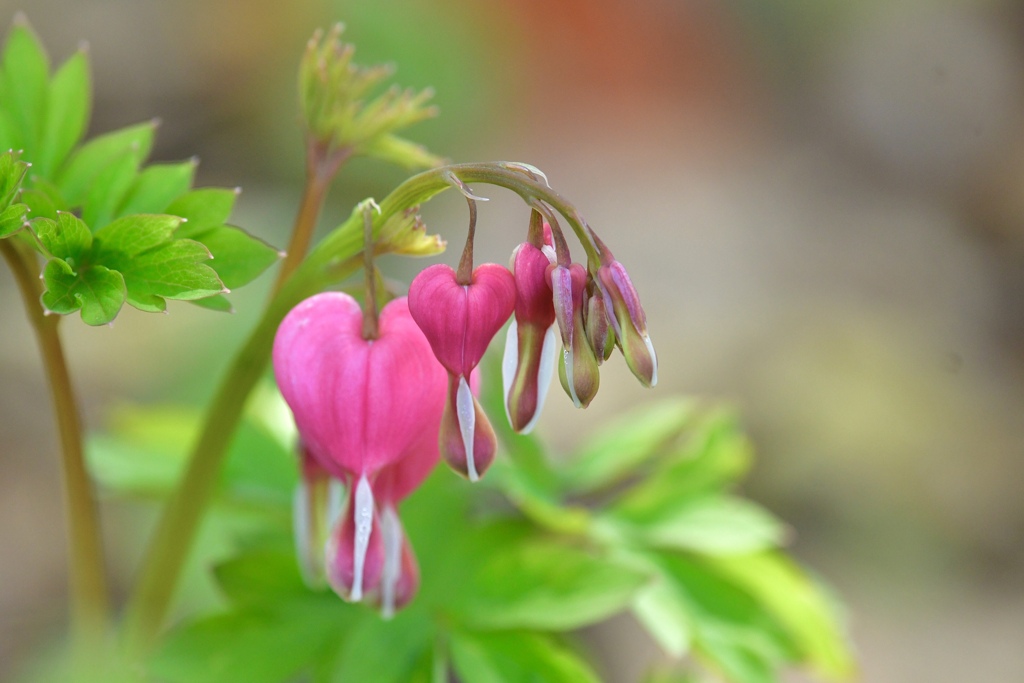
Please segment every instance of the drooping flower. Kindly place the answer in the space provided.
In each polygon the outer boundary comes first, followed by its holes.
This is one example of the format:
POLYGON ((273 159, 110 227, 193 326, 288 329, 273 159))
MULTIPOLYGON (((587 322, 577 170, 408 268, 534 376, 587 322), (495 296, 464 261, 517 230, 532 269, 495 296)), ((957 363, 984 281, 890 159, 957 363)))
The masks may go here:
POLYGON ((448 398, 442 418, 439 441, 441 454, 454 469, 474 481, 490 466, 497 447, 497 441, 487 417, 470 389, 469 378, 482 357, 490 341, 511 314, 515 304, 515 282, 508 270, 496 264, 484 264, 476 268, 468 284, 460 284, 454 270, 442 263, 423 270, 411 283, 409 293, 409 310, 428 340, 435 355, 448 372, 448 398))
POLYGON ((588 281, 587 271, 582 265, 574 263, 569 266, 555 265, 549 271, 555 314, 562 341, 562 356, 558 371, 563 387, 577 408, 586 408, 597 393, 599 385, 599 365, 597 357, 589 342, 584 318, 585 292, 588 281))
POLYGON ((326 554, 326 579, 340 595, 354 601, 377 586, 386 559, 382 535, 373 531, 379 524, 373 487, 379 472, 406 456, 426 431, 436 430, 438 406, 444 399, 444 375, 423 335, 411 317, 406 299, 396 299, 382 309, 376 338, 363 339, 363 314, 354 298, 342 293, 323 293, 302 302, 285 317, 275 339, 273 354, 276 381, 293 414, 305 449, 319 467, 346 484, 350 494, 347 509, 331 531, 326 554))
POLYGON ((502 368, 506 412, 511 425, 518 433, 529 433, 533 429, 543 407, 555 367, 556 342, 554 305, 548 275, 549 266, 554 262, 554 253, 550 248, 546 251, 528 241, 518 246, 512 255, 512 271, 516 287, 515 315, 508 329, 502 368))

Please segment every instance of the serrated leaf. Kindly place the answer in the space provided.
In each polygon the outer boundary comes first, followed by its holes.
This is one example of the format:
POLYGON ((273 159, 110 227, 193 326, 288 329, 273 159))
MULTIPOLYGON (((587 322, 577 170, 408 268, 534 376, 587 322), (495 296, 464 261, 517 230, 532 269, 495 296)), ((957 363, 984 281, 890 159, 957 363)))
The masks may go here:
POLYGON ((794 562, 780 553, 769 552, 743 556, 715 558, 708 561, 720 573, 742 586, 758 599, 792 636, 805 661, 822 676, 835 680, 848 678, 855 673, 856 667, 844 629, 840 610, 824 591, 811 580, 794 562))
POLYGON ((49 85, 48 99, 37 172, 44 177, 50 177, 84 135, 88 123, 91 101, 91 84, 88 55, 81 49, 67 60, 55 73, 49 85))
POLYGON ((213 261, 210 265, 217 273, 226 288, 234 289, 249 283, 280 258, 278 250, 238 228, 227 226, 220 226, 195 235, 191 238, 207 246, 213 257, 213 261))
POLYGON ((94 138, 75 151, 57 175, 56 184, 68 203, 73 206, 82 205, 98 177, 106 167, 129 152, 139 159, 144 159, 148 157, 154 137, 154 123, 147 122, 114 131, 94 138))
POLYGON ((48 58, 34 33, 26 24, 16 23, 8 35, 3 54, 4 98, 0 105, 4 108, 13 124, 21 130, 20 142, 27 158, 33 159, 38 152, 46 106, 49 68, 48 58))
POLYGON ((24 204, 19 204, 10 205, 0 213, 0 239, 6 238, 22 229, 26 223, 28 215, 28 207, 24 204))
POLYGON ((45 218, 56 220, 59 208, 53 201, 51 197, 46 193, 34 188, 22 190, 21 199, 28 208, 30 214, 34 219, 45 218))
POLYGON ((119 272, 99 265, 92 265, 86 268, 81 268, 76 272, 71 266, 61 259, 52 259, 46 265, 43 272, 45 285, 47 289, 42 296, 42 302, 49 311, 62 314, 69 314, 80 309, 82 320, 89 325, 102 325, 113 321, 125 301, 125 282, 119 272))
POLYGON ((169 215, 139 214, 120 218, 96 232, 97 249, 96 258, 102 262, 111 262, 137 256, 171 241, 174 232, 180 222, 180 218, 169 215))
POLYGON ((457 631, 451 635, 452 660, 459 678, 467 683, 598 683, 599 679, 586 663, 568 649, 555 643, 550 637, 527 632, 485 633, 466 633, 457 631))
POLYGON ((140 214, 157 214, 170 213, 166 209, 176 198, 187 192, 193 181, 196 165, 193 160, 172 164, 154 164, 147 167, 136 176, 133 184, 117 210, 117 215, 140 214))
POLYGON ((187 300, 198 299, 224 292, 224 288, 215 271, 203 262, 209 259, 209 251, 196 241, 178 239, 133 257, 121 266, 128 292, 128 303, 141 310, 150 311, 163 311, 166 307, 165 299, 187 300))
POLYGON ((199 188, 178 196, 163 212, 184 218, 186 222, 180 225, 177 233, 178 237, 189 238, 208 229, 222 225, 227 222, 238 195, 237 191, 223 188, 199 188))
POLYGON ((547 630, 568 630, 597 622, 625 608, 649 578, 645 573, 583 549, 555 541, 532 538, 498 550, 482 560, 470 583, 459 596, 457 612, 465 622, 477 628, 525 628, 547 630))
POLYGON ((662 507, 648 510, 641 514, 618 513, 613 507, 608 516, 610 520, 632 538, 658 547, 683 549, 713 555, 746 553, 776 547, 782 543, 787 533, 786 527, 766 510, 751 502, 732 496, 713 495, 691 498, 682 497, 665 503, 662 507))
POLYGON ((604 487, 635 471, 637 467, 662 453, 663 449, 687 427, 694 413, 694 403, 689 399, 673 398, 658 403, 647 405, 618 419, 611 425, 598 431, 569 460, 569 464, 564 470, 564 477, 567 487, 572 490, 585 491, 604 487))
POLYGON ((91 248, 93 237, 87 225, 71 213, 60 212, 55 220, 44 218, 34 220, 32 224, 33 229, 40 240, 51 256, 61 259, 67 262, 70 267, 77 268, 82 262, 82 255, 91 248))
POLYGON ((20 153, 12 151, 6 151, 0 155, 0 210, 6 209, 16 198, 21 187, 22 182, 30 165, 20 160, 20 153))

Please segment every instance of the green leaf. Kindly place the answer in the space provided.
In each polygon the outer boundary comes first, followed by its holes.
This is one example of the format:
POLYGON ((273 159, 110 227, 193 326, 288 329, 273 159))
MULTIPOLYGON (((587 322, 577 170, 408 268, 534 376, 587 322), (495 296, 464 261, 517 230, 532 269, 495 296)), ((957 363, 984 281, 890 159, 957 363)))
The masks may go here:
POLYGON ((164 646, 149 662, 149 673, 157 679, 171 683, 277 683, 283 680, 290 680, 311 664, 338 635, 338 625, 324 620, 321 610, 313 616, 300 612, 284 615, 241 612, 215 616, 200 620, 171 633, 164 646))
POLYGON ((842 616, 838 607, 795 563, 780 553, 768 552, 754 555, 715 558, 708 560, 713 568, 754 595, 783 626, 792 637, 806 662, 821 676, 836 680, 845 679, 855 674, 856 667, 842 622, 842 616))
POLYGON ((213 261, 210 265, 217 273, 225 287, 233 289, 249 283, 280 258, 282 254, 276 249, 238 228, 227 226, 219 226, 196 235, 192 238, 205 245, 213 256, 213 261))
POLYGON ((6 238, 16 233, 23 228, 27 221, 28 213, 28 207, 24 204, 12 204, 0 212, 0 239, 6 238))
POLYGON ((16 22, 8 35, 3 55, 4 96, 0 104, 7 113, 12 123, 20 130, 19 141, 28 159, 34 159, 38 153, 46 107, 49 67, 48 58, 34 33, 25 21, 16 22))
POLYGON ((109 165, 130 154, 129 158, 146 159, 152 146, 155 126, 154 122, 147 122, 108 133, 94 138, 74 152, 66 164, 58 173, 56 183, 69 205, 76 206, 83 205, 88 195, 100 176, 109 165))
POLYGON ((187 220, 179 226, 176 236, 185 238, 189 238, 208 229, 222 225, 227 222, 238 195, 238 191, 224 188, 201 188, 184 193, 176 199, 162 212, 180 217, 187 220))
POLYGON ((787 533, 786 527, 768 512, 754 503, 732 496, 713 495, 667 501, 663 507, 638 514, 617 514, 612 510, 609 519, 629 536, 658 547, 682 549, 717 555, 745 553, 775 547, 782 543, 787 533))
POLYGON ((181 219, 175 216, 142 214, 120 218, 96 233, 98 261, 118 269, 122 273, 127 289, 127 302, 137 308, 147 311, 163 311, 166 307, 165 299, 191 300, 220 293, 225 289, 215 271, 203 262, 210 259, 210 253, 204 246, 191 240, 170 238, 181 219))
POLYGON ((564 479, 570 490, 589 491, 607 486, 630 474, 634 474, 637 468, 649 460, 663 454, 665 447, 687 427, 694 413, 694 401, 681 398, 674 398, 651 405, 646 405, 618 419, 611 425, 596 432, 570 460, 564 471, 564 479))
POLYGON ((670 507, 681 499, 718 492, 740 476, 749 468, 752 457, 752 447, 748 438, 739 431, 735 418, 727 412, 718 412, 703 418, 686 436, 685 445, 675 447, 666 457, 664 466, 655 468, 654 472, 626 491, 616 504, 616 511, 627 516, 657 515, 660 509, 670 507))
POLYGON ((37 172, 44 177, 51 177, 85 133, 89 118, 91 99, 91 84, 88 55, 84 50, 80 50, 66 61, 56 72, 49 86, 49 93, 37 172))
POLYGON ((171 213, 166 210, 173 200, 187 192, 192 183, 196 167, 195 159, 173 164, 154 164, 147 167, 135 177, 134 183, 117 210, 117 215, 171 213))
POLYGON ((216 295, 200 299, 190 300, 189 303, 205 309, 223 313, 234 313, 234 307, 230 300, 225 295, 216 295))
POLYGON ((633 614, 668 655, 680 659, 689 651, 691 644, 691 628, 685 607, 676 595, 675 590, 662 576, 659 579, 643 589, 635 598, 632 605, 633 614))
POLYGON ((383 620, 376 615, 364 619, 349 635, 344 644, 330 680, 339 683, 362 681, 377 683, 406 683, 414 670, 418 668, 423 655, 431 648, 434 637, 434 626, 422 613, 414 610, 405 610, 390 620, 383 620))
POLYGON ((467 683, 597 683, 600 679, 581 659, 568 649, 555 643, 550 637, 539 634, 525 632, 469 633, 456 631, 451 636, 452 659, 458 676, 467 683))
POLYGON ((71 213, 62 212, 57 215, 56 221, 46 218, 36 219, 32 222, 32 226, 43 245, 51 256, 61 259, 67 262, 70 267, 76 268, 82 264, 82 255, 90 249, 93 240, 93 236, 87 225, 71 213))
POLYGON ((20 153, 13 151, 7 151, 0 154, 0 210, 7 209, 17 196, 29 165, 20 160, 20 153))
POLYGON ((465 622, 479 628, 519 628, 567 630, 598 622, 625 608, 649 578, 647 574, 582 549, 551 540, 534 537, 497 550, 481 560, 479 567, 458 600, 457 611, 465 622))
POLYGON ((145 157, 141 155, 141 149, 131 148, 123 151, 98 171, 82 203, 82 217, 94 230, 102 228, 116 216, 116 210, 131 188, 138 174, 139 169, 145 157))
POLYGON ((119 272, 99 265, 93 265, 87 268, 80 268, 77 272, 67 263, 60 259, 52 259, 45 265, 43 278, 47 289, 42 296, 43 305, 51 312, 62 314, 69 314, 80 309, 82 320, 89 325, 100 325, 109 323, 115 318, 125 300, 125 281, 119 272))
POLYGON ((259 550, 237 556, 215 568, 214 572, 219 585, 230 600, 238 605, 249 606, 325 597, 310 591, 305 585, 299 572, 294 553, 270 550, 259 550))

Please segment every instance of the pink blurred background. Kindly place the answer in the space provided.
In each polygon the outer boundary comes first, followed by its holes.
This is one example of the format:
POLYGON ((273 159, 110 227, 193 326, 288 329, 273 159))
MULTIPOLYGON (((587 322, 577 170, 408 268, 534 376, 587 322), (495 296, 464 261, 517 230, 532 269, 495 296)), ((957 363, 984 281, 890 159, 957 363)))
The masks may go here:
MULTIPOLYGON (((563 447, 622 408, 675 391, 738 405, 758 447, 760 459, 744 491, 781 515, 797 531, 791 550, 823 575, 845 599, 865 682, 1024 680, 1024 187, 1024 8, 1008 0, 927 2, 753 0, 519 1, 417 0, 271 2, 267 0, 179 0, 152 4, 123 0, 0 0, 5 30, 16 9, 24 10, 56 61, 88 40, 95 78, 94 134, 157 116, 162 119, 155 160, 201 157, 199 183, 244 187, 234 220, 264 239, 282 246, 300 192, 302 165, 293 73, 305 41, 315 27, 343 20, 363 62, 394 61, 400 84, 436 87, 442 118, 419 125, 410 135, 457 161, 500 159, 530 162, 544 170, 555 188, 574 201, 629 268, 644 301, 661 361, 661 382, 653 394, 637 387, 621 363, 612 363, 592 408, 568 422, 569 402, 551 401, 539 429, 563 447)), ((40 364, 10 276, 0 269, 0 678, 13 675, 31 652, 62 629, 65 591, 64 544, 55 440, 40 364)), ((266 275, 236 298, 233 319, 177 304, 166 318, 125 310, 112 328, 90 329, 73 319, 64 326, 88 425, 96 430, 119 401, 205 400, 224 357, 257 314, 271 278, 266 275)), ((589 633, 610 680, 632 682, 661 655, 626 618, 589 633)), ((482 257, 503 263, 529 218, 517 201, 487 188, 494 201, 481 207, 482 257)), ((383 196, 403 173, 360 160, 344 172, 321 227, 326 230, 365 195, 383 196)), ((465 226, 461 202, 445 196, 426 208, 427 225, 457 243, 465 226)), ((122 589, 131 578, 130 554, 117 543, 118 510, 108 511, 115 575, 122 589)))

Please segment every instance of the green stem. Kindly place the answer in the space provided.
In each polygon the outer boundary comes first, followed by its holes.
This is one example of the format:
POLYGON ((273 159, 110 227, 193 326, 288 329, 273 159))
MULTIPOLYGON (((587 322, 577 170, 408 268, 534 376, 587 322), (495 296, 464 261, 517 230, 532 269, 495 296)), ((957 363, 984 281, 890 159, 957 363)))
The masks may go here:
MULTIPOLYGON (((463 164, 430 170, 408 179, 388 196, 372 218, 372 240, 364 234, 366 215, 360 205, 345 223, 325 238, 293 273, 274 296, 262 318, 228 369, 209 408, 185 474, 164 510, 142 562, 138 583, 129 599, 125 616, 126 642, 130 655, 137 657, 151 648, 161 628, 201 518, 212 498, 228 446, 241 417, 247 398, 267 365, 277 327, 289 310, 303 299, 355 272, 363 262, 361 254, 365 242, 376 240, 388 219, 415 207, 452 186, 446 175, 452 173, 465 182, 481 182, 507 187, 530 203, 541 200, 562 213, 581 239, 590 258, 597 259, 597 251, 590 242, 587 226, 573 206, 526 169, 514 164, 463 164)), ((378 250, 386 250, 387 245, 379 244, 378 250)))
POLYGON ((15 276, 27 314, 36 335, 48 381, 61 444, 63 483, 68 530, 72 636, 77 655, 96 655, 95 646, 102 641, 109 624, 109 595, 104 566, 102 543, 97 507, 84 459, 80 416, 58 328, 60 316, 45 315, 39 301, 41 290, 38 268, 34 253, 15 239, 0 240, 0 250, 15 276))

